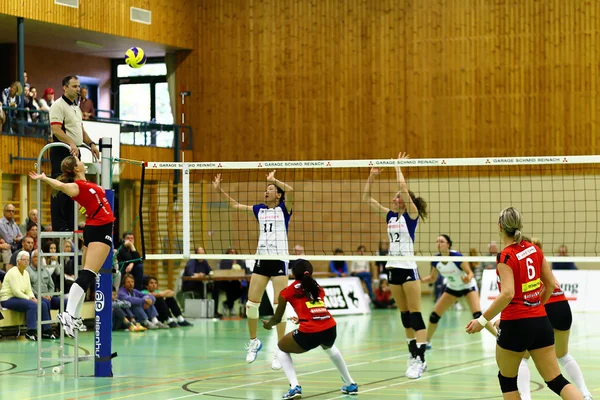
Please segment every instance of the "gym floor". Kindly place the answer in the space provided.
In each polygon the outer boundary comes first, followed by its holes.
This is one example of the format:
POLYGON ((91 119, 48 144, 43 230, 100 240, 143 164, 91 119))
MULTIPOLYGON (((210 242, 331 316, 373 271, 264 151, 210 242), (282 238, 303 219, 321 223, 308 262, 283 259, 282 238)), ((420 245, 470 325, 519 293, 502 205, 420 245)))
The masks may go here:
MULTIPOLYGON (((258 399, 279 399, 288 390, 288 383, 283 371, 271 371, 270 364, 276 344, 276 332, 258 331, 264 346, 253 364, 245 364, 246 320, 195 320, 193 327, 135 333, 117 332, 113 334, 113 350, 119 353, 113 361, 114 378, 93 378, 93 363, 80 362, 81 378, 74 379, 72 366, 67 365, 63 374, 52 374, 52 364, 48 364, 43 377, 37 377, 36 344, 22 338, 18 340, 6 339, 0 342, 0 399, 176 399, 195 398, 258 399)), ((407 353, 403 330, 397 310, 378 310, 367 316, 338 317, 338 346, 345 358, 351 374, 359 385, 359 399, 501 399, 494 356, 495 338, 486 332, 471 336, 464 333, 464 328, 470 318, 469 311, 449 311, 443 317, 433 342, 433 349, 427 352, 428 370, 420 380, 410 380, 404 377, 407 353)), ((570 351, 580 365, 593 396, 600 399, 600 319, 597 314, 574 314, 570 351)), ((342 382, 335 368, 322 350, 316 349, 308 353, 293 356, 304 399, 327 399, 350 398, 340 392, 342 382)), ((545 385, 530 360, 532 399, 548 399, 557 398, 545 385)), ((80 349, 89 352, 93 351, 93 333, 87 332, 80 335, 80 349)), ((428 298, 424 298, 424 315, 429 315, 433 306, 428 298)), ((45 340, 44 345, 53 345, 45 340)))

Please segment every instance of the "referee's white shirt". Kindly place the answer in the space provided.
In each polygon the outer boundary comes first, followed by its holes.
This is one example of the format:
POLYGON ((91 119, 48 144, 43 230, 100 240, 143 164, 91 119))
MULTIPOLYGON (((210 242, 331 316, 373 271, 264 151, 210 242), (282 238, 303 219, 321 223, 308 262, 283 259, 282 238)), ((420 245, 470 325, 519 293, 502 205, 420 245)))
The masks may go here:
POLYGON ((82 113, 77 103, 71 101, 63 95, 60 99, 56 100, 52 105, 49 113, 51 125, 61 125, 62 129, 74 142, 76 146, 80 146, 83 142, 82 113))

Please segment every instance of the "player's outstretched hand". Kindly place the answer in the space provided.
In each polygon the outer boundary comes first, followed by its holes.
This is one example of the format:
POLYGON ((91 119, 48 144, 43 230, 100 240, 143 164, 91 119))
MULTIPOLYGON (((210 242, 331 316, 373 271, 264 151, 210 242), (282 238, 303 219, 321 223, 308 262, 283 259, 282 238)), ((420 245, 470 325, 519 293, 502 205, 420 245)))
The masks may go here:
POLYGON ((383 170, 383 168, 377 167, 372 167, 370 171, 370 175, 375 176, 380 175, 383 170))
POLYGON ((274 182, 275 180, 275 176, 276 170, 272 170, 269 174, 268 173, 266 178, 267 182, 274 182))
POLYGON ((295 316, 291 317, 289 317, 288 320, 289 321, 297 325, 300 323, 299 319, 295 316))
POLYGON ((261 320, 263 324, 263 328, 267 330, 271 330, 273 326, 268 322, 270 321, 265 320, 261 320))
POLYGON ((221 175, 222 174, 217 174, 214 179, 213 184, 214 189, 218 190, 220 188, 220 184, 222 180, 221 175))
POLYGON ((38 174, 35 172, 32 171, 28 173, 31 179, 37 180, 42 179, 46 177, 45 173, 38 174))

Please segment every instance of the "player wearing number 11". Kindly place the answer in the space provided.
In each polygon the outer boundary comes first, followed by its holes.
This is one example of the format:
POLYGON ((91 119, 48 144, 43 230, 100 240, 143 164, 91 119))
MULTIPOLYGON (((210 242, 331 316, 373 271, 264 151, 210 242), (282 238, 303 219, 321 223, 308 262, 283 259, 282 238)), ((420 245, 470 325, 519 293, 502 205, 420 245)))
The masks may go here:
MULTIPOLYGON (((257 251, 257 255, 288 255, 288 227, 291 216, 294 197, 294 191, 292 187, 276 179, 274 170, 267 174, 267 185, 264 195, 264 203, 252 206, 240 204, 223 190, 220 186, 222 174, 218 174, 213 182, 214 189, 227 199, 231 208, 240 211, 252 212, 259 223, 259 239, 257 251)), ((257 332, 260 303, 269 280, 273 281, 274 297, 274 304, 276 309, 281 290, 287 286, 288 280, 288 261, 274 260, 258 260, 254 268, 250 283, 246 308, 250 338, 246 362, 251 363, 255 361, 258 351, 262 348, 262 344, 257 337, 257 332)), ((285 334, 285 318, 283 322, 277 325, 278 339, 281 340, 285 334)), ((272 369, 281 369, 276 350, 272 363, 272 369)))
MULTIPOLYGON (((410 379, 418 379, 426 370, 425 353, 427 332, 421 313, 421 287, 416 261, 388 261, 386 265, 391 292, 401 313, 401 319, 404 326, 410 354, 409 365, 405 375, 410 379)), ((381 173, 382 168, 372 168, 363 193, 363 200, 369 203, 371 209, 386 217, 388 230, 388 237, 390 241, 389 256, 414 256, 414 244, 415 234, 419 218, 423 219, 427 218, 427 203, 421 198, 414 195, 408 188, 400 167, 396 165, 396 176, 399 189, 392 201, 391 209, 383 206, 371 197, 371 187, 375 177, 381 173)), ((400 153, 397 159, 404 159, 409 158, 408 154, 400 153)))

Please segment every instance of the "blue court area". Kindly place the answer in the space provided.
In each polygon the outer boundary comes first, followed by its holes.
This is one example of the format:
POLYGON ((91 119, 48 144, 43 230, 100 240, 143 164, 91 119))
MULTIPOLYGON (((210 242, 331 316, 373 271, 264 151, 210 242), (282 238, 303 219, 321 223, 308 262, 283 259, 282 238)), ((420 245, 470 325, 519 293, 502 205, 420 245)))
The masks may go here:
MULTIPOLYGON (((36 344, 25 340, 3 340, 0 344, 0 399, 175 399, 208 398, 233 399, 280 399, 289 385, 282 371, 272 371, 270 365, 276 343, 276 332, 258 331, 264 345, 253 365, 245 363, 246 320, 194 320, 194 327, 136 333, 116 332, 113 336, 113 348, 119 355, 113 362, 114 378, 93 378, 92 363, 81 363, 82 378, 72 378, 72 367, 67 367, 63 375, 54 375, 49 367, 44 377, 38 378, 36 372, 36 344)), ((433 342, 433 349, 427 353, 428 370, 420 380, 408 380, 404 375, 408 356, 398 310, 378 310, 367 316, 338 317, 338 346, 345 358, 352 376, 359 384, 359 399, 501 399, 494 356, 495 340, 487 331, 473 337, 464 333, 464 327, 471 318, 468 311, 449 311, 443 317, 433 342)), ((570 352, 579 363, 593 396, 600 399, 600 319, 598 314, 583 314, 575 313, 570 352)), ((328 399, 351 398, 339 392, 342 382, 335 368, 322 350, 313 351, 293 357, 305 399, 328 399)), ((531 362, 533 399, 558 399, 544 384, 531 362)), ((93 332, 80 334, 81 349, 89 352, 93 350, 93 332)), ((424 299, 424 314, 429 315, 433 306, 427 295, 424 299)))

